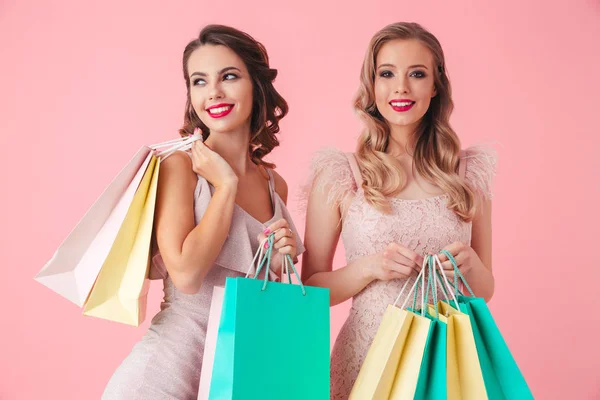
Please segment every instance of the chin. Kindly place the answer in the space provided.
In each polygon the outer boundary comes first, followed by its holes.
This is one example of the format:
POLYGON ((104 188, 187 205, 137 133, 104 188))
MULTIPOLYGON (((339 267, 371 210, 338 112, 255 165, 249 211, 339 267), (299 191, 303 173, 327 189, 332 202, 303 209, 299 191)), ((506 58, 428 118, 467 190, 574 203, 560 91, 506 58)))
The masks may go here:
POLYGON ((408 120, 403 118, 404 119, 398 120, 399 119, 393 120, 389 120, 391 124, 391 125, 395 125, 401 127, 409 126, 414 125, 417 121, 412 119, 408 120))

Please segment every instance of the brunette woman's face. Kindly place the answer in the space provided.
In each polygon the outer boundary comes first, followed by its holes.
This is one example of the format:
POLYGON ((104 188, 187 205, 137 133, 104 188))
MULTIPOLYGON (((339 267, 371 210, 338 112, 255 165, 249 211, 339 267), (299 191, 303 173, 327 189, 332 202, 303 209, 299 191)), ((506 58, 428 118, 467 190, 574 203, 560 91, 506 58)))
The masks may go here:
POLYGON ((387 42, 381 48, 376 58, 374 89, 377 109, 389 124, 392 129, 396 126, 416 128, 428 109, 432 98, 436 95, 434 79, 434 65, 433 56, 430 50, 418 40, 407 40, 400 39, 387 42))
POLYGON ((253 85, 245 64, 235 52, 226 46, 216 45, 203 45, 193 52, 188 61, 187 68, 190 81, 190 90, 191 104, 201 121, 213 132, 226 133, 250 128, 253 99, 253 85))

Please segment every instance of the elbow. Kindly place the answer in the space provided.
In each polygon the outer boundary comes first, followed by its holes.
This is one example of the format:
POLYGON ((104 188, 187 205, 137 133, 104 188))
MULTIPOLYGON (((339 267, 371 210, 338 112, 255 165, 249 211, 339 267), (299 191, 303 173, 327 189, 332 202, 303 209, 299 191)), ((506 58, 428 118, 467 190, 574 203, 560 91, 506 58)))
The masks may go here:
POLYGON ((198 293, 202 286, 202 279, 194 278, 189 276, 185 276, 185 274, 176 275, 171 275, 171 279, 176 289, 181 293, 189 295, 193 295, 198 293))
POLYGON ((319 273, 313 273, 306 279, 302 282, 307 286, 309 286, 325 288, 329 290, 329 299, 330 307, 336 306, 344 301, 336 297, 334 292, 332 294, 332 288, 325 284, 319 281, 318 276, 319 278, 319 273))
POLYGON ((190 284, 182 283, 178 284, 174 282, 174 284, 178 291, 179 291, 184 294, 190 295, 194 295, 198 293, 202 285, 200 284, 190 284))
POLYGON ((165 262, 168 273, 175 287, 179 292, 190 295, 197 294, 201 288, 205 274, 201 272, 204 270, 198 266, 189 266, 182 260, 178 260, 169 263, 165 262))
POLYGON ((338 305, 339 304, 343 303, 343 300, 341 300, 331 296, 331 292, 330 294, 330 307, 333 307, 338 305))
POLYGON ((483 297, 486 303, 489 303, 493 297, 494 293, 493 289, 483 297))
POLYGON ((490 302, 494 294, 495 290, 495 285, 493 280, 492 280, 491 284, 487 291, 482 296, 485 302, 488 303, 490 302))

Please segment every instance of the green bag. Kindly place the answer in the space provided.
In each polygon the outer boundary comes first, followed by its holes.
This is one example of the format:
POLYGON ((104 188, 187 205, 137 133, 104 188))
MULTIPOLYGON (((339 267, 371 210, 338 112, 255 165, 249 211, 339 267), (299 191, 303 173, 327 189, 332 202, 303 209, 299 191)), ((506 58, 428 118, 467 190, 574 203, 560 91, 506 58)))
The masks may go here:
POLYGON ((490 400, 506 400, 521 399, 525 400, 534 398, 497 325, 484 299, 476 297, 457 266, 455 259, 450 252, 443 249, 442 253, 448 257, 454 267, 455 281, 451 286, 454 290, 461 312, 469 315, 487 394, 490 400), (459 278, 472 296, 466 296, 460 291, 458 283, 459 278))
MULTIPOLYGON (((268 238, 270 246, 257 271, 255 278, 227 278, 215 353, 209 396, 210 400, 262 399, 266 400, 285 399, 291 400, 302 399, 328 400, 330 396, 330 308, 329 289, 282 283, 268 281, 273 239, 272 235, 268 238), (256 279, 266 262, 265 281, 256 279)), ((291 265, 296 277, 300 280, 289 255, 286 261, 291 265)))

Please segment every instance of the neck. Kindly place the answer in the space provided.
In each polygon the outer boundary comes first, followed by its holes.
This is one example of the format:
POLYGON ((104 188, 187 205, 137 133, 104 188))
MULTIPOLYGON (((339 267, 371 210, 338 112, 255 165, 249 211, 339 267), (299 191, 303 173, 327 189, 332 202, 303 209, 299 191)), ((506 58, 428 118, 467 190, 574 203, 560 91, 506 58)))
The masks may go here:
POLYGON ((248 149, 248 144, 250 140, 250 133, 249 126, 238 130, 225 132, 211 131, 211 132, 205 143, 214 151, 219 154, 222 158, 226 160, 231 167, 238 176, 243 176, 249 171, 256 167, 252 161, 248 149))
POLYGON ((390 126, 390 133, 389 142, 387 148, 387 153, 396 156, 407 154, 413 154, 415 142, 415 135, 417 130, 418 124, 414 124, 410 125, 405 125, 401 126, 397 125, 390 126))

